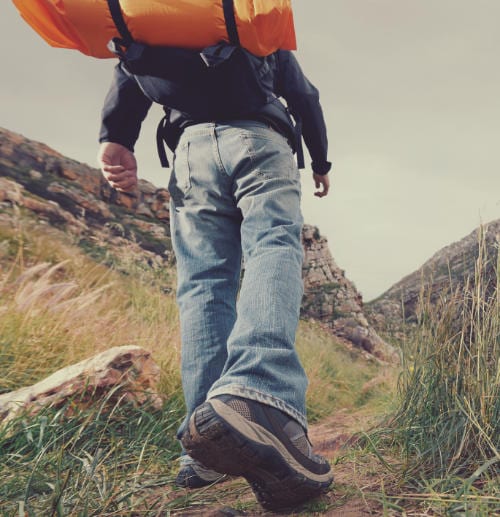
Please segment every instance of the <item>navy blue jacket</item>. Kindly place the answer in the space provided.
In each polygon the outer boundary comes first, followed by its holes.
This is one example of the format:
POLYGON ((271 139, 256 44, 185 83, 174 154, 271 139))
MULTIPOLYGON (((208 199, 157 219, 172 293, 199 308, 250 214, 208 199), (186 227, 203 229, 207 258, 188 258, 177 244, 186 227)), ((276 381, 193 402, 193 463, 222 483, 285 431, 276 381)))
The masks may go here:
MULTIPOLYGON (((312 159, 311 167, 315 173, 323 175, 329 172, 331 164, 327 159, 328 146, 325 121, 319 99, 319 92, 309 81, 303 73, 295 57, 291 52, 279 50, 269 57, 270 66, 268 75, 264 79, 277 97, 284 99, 288 108, 278 99, 267 104, 257 112, 251 114, 248 118, 266 122, 286 136, 292 144, 294 140, 294 130, 287 110, 289 110, 296 120, 301 120, 303 138, 312 159)), ((120 63, 116 66, 111 86, 106 97, 102 115, 102 120, 99 141, 120 143, 132 151, 139 134, 142 123, 152 103, 141 89, 134 77, 120 63)), ((185 114, 175 110, 171 110, 166 107, 167 119, 166 129, 168 146, 174 150, 179 137, 184 128, 199 121, 190 120, 185 114)))

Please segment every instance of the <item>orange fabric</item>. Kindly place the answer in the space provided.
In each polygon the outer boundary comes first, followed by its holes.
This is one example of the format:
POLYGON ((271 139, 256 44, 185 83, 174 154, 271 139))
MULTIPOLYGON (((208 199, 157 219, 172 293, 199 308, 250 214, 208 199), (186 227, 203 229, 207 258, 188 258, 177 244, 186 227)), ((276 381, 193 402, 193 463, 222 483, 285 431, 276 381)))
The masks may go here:
MULTIPOLYGON (((193 48, 201 48, 228 39, 221 0, 121 0, 120 4, 129 30, 137 41, 149 44, 193 48)), ((118 35, 107 5, 107 0, 13 0, 23 18, 34 30, 52 46, 79 50, 85 54, 100 58, 113 57, 106 47, 109 40, 118 35)), ((254 54, 267 55, 278 49, 293 50, 296 46, 291 0, 234 0, 237 25, 241 45, 254 54)))

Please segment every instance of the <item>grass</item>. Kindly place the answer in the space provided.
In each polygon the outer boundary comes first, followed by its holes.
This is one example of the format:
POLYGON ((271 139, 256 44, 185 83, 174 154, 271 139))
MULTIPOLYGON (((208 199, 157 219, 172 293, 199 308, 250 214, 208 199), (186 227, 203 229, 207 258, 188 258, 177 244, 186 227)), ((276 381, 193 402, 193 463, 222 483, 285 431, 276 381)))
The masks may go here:
POLYGON ((70 242, 62 241, 62 233, 49 229, 37 228, 36 232, 18 231, 0 227, 0 237, 4 245, 0 286, 0 392, 9 391, 37 381, 60 367, 71 364, 111 347, 126 344, 135 344, 151 350, 156 360, 164 369, 166 390, 179 388, 178 362, 179 350, 179 333, 177 327, 177 313, 174 299, 159 285, 142 281, 130 273, 124 282, 124 275, 95 262, 70 242))
MULTIPOLYGON (((176 401, 171 402, 160 412, 145 408, 126 406, 116 406, 110 411, 103 412, 105 400, 99 405, 66 419, 64 408, 58 411, 46 410, 31 419, 21 418, 9 423, 0 434, 0 447, 2 458, 0 496, 2 515, 124 515, 133 508, 140 506, 149 512, 156 506, 156 501, 147 501, 148 489, 169 484, 172 480, 172 463, 180 451, 173 435, 182 410, 176 401)), ((183 506, 181 501, 172 501, 171 507, 183 506)))
POLYGON ((343 346, 339 345, 330 334, 321 329, 320 325, 312 321, 301 321, 297 336, 297 348, 302 362, 307 372, 309 380, 309 386, 307 396, 308 418, 311 423, 317 422, 341 410, 358 411, 362 409, 372 414, 382 414, 394 409, 396 400, 394 394, 397 374, 394 368, 390 366, 385 367, 376 362, 364 359, 359 353, 351 352, 343 346))
MULTIPOLYGON (((156 270, 151 277, 133 261, 121 260, 116 270, 100 263, 57 230, 44 226, 24 227, 20 225, 14 228, 0 226, 0 394, 37 382, 59 368, 78 361, 113 346, 135 343, 150 350, 162 371, 160 390, 167 401, 163 412, 118 404, 105 410, 105 400, 90 408, 67 415, 64 410, 47 409, 37 415, 17 418, 0 429, 0 515, 144 515, 198 507, 224 498, 224 493, 178 491, 172 487, 179 447, 174 437, 183 412, 179 373, 179 336, 176 306, 172 295, 165 291, 163 278, 158 283, 156 270)), ((317 421, 342 408, 382 407, 390 398, 390 377, 377 364, 365 361, 338 346, 333 338, 312 322, 301 322, 297 344, 311 381, 308 396, 308 413, 311 421, 317 421)), ((238 490, 248 498, 248 487, 242 484, 241 489, 229 488, 232 500, 238 490)), ((250 503, 244 499, 238 504, 256 506, 252 497, 250 503)), ((318 503, 310 511, 320 510, 326 503, 318 503)))
POLYGON ((399 461, 391 466, 394 484, 386 495, 391 500, 433 509, 438 512, 468 515, 494 515, 500 512, 500 294, 499 286, 500 268, 497 262, 497 278, 485 273, 498 258, 487 256, 485 243, 480 234, 479 253, 474 274, 461 289, 442 294, 439 303, 430 305, 430 293, 424 289, 420 306, 420 320, 418 328, 403 346, 403 367, 399 385, 400 403, 387 428, 383 428, 372 434, 371 440, 381 457, 386 449, 399 455, 399 461))
MULTIPOLYGON (((24 228, 21 223, 15 228, 0 226, 0 394, 36 382, 58 369, 116 345, 137 344, 149 349, 162 370, 160 390, 167 401, 163 410, 119 404, 108 408, 106 399, 89 408, 67 415, 64 410, 46 409, 37 415, 17 418, 0 428, 0 515, 162 515, 199 510, 205 505, 230 503, 253 512, 256 504, 244 484, 186 493, 172 487, 179 447, 173 435, 183 413, 179 373, 179 335, 175 302, 165 285, 173 276, 138 265, 135 253, 129 261, 124 249, 117 264, 102 242, 87 241, 88 248, 98 244, 102 252, 98 259, 53 228, 40 226, 24 228)), ((494 515, 499 513, 500 419, 500 297, 497 278, 491 279, 491 260, 481 243, 475 275, 462 290, 443 294, 439 303, 430 305, 430 295, 423 290, 419 326, 404 344, 398 394, 395 388, 395 370, 367 360, 341 346, 315 322, 301 321, 296 344, 310 381, 307 400, 309 421, 317 423, 343 411, 371 416, 393 414, 386 424, 365 434, 336 458, 334 468, 341 475, 332 497, 309 504, 304 511, 312 515, 342 508, 354 498, 377 501, 382 515, 494 515)))

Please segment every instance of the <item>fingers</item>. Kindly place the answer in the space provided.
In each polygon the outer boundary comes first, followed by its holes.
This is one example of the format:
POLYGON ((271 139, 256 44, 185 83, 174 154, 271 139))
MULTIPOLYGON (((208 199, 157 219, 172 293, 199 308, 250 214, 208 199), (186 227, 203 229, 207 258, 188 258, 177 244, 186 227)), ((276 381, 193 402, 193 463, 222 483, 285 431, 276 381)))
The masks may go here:
POLYGON ((101 168, 103 172, 111 174, 117 174, 121 173, 125 171, 125 167, 121 165, 109 165, 103 164, 101 168))
POLYGON ((137 175, 135 170, 129 170, 125 169, 121 166, 108 167, 111 169, 111 171, 107 170, 109 168, 104 168, 102 169, 104 177, 111 187, 115 189, 120 191, 129 192, 135 189, 137 185, 137 175))
POLYGON ((321 189, 314 193, 315 196, 321 198, 327 196, 330 188, 329 179, 327 175, 312 174, 315 184, 316 189, 321 189))
POLYGON ((109 142, 105 142, 100 145, 98 155, 98 159, 101 170, 104 177, 111 187, 117 190, 125 192, 132 192, 137 186, 137 164, 133 152, 120 144, 109 142))

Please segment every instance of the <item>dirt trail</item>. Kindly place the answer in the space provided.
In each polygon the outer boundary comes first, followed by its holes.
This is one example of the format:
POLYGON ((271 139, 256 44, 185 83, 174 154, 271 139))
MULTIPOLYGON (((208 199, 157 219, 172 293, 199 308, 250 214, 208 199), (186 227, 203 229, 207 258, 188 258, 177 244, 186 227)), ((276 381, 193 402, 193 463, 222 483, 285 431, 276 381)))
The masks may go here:
MULTIPOLYGON (((380 481, 378 474, 381 466, 372 459, 366 458, 366 462, 349 454, 349 448, 343 447, 353 441, 353 435, 357 432, 368 429, 373 421, 365 415, 348 413, 341 411, 320 424, 311 426, 309 434, 316 452, 326 457, 331 461, 335 479, 332 489, 320 499, 307 505, 300 511, 279 514, 263 510, 256 502, 252 491, 243 479, 232 479, 207 489, 201 494, 195 496, 189 509, 172 511, 170 515, 178 517, 223 517, 252 516, 267 517, 279 515, 298 516, 334 516, 351 517, 375 515, 381 515, 381 504, 373 499, 369 500, 362 496, 362 491, 375 491, 380 481)), ((190 493, 186 490, 186 497, 192 497, 190 493)))

